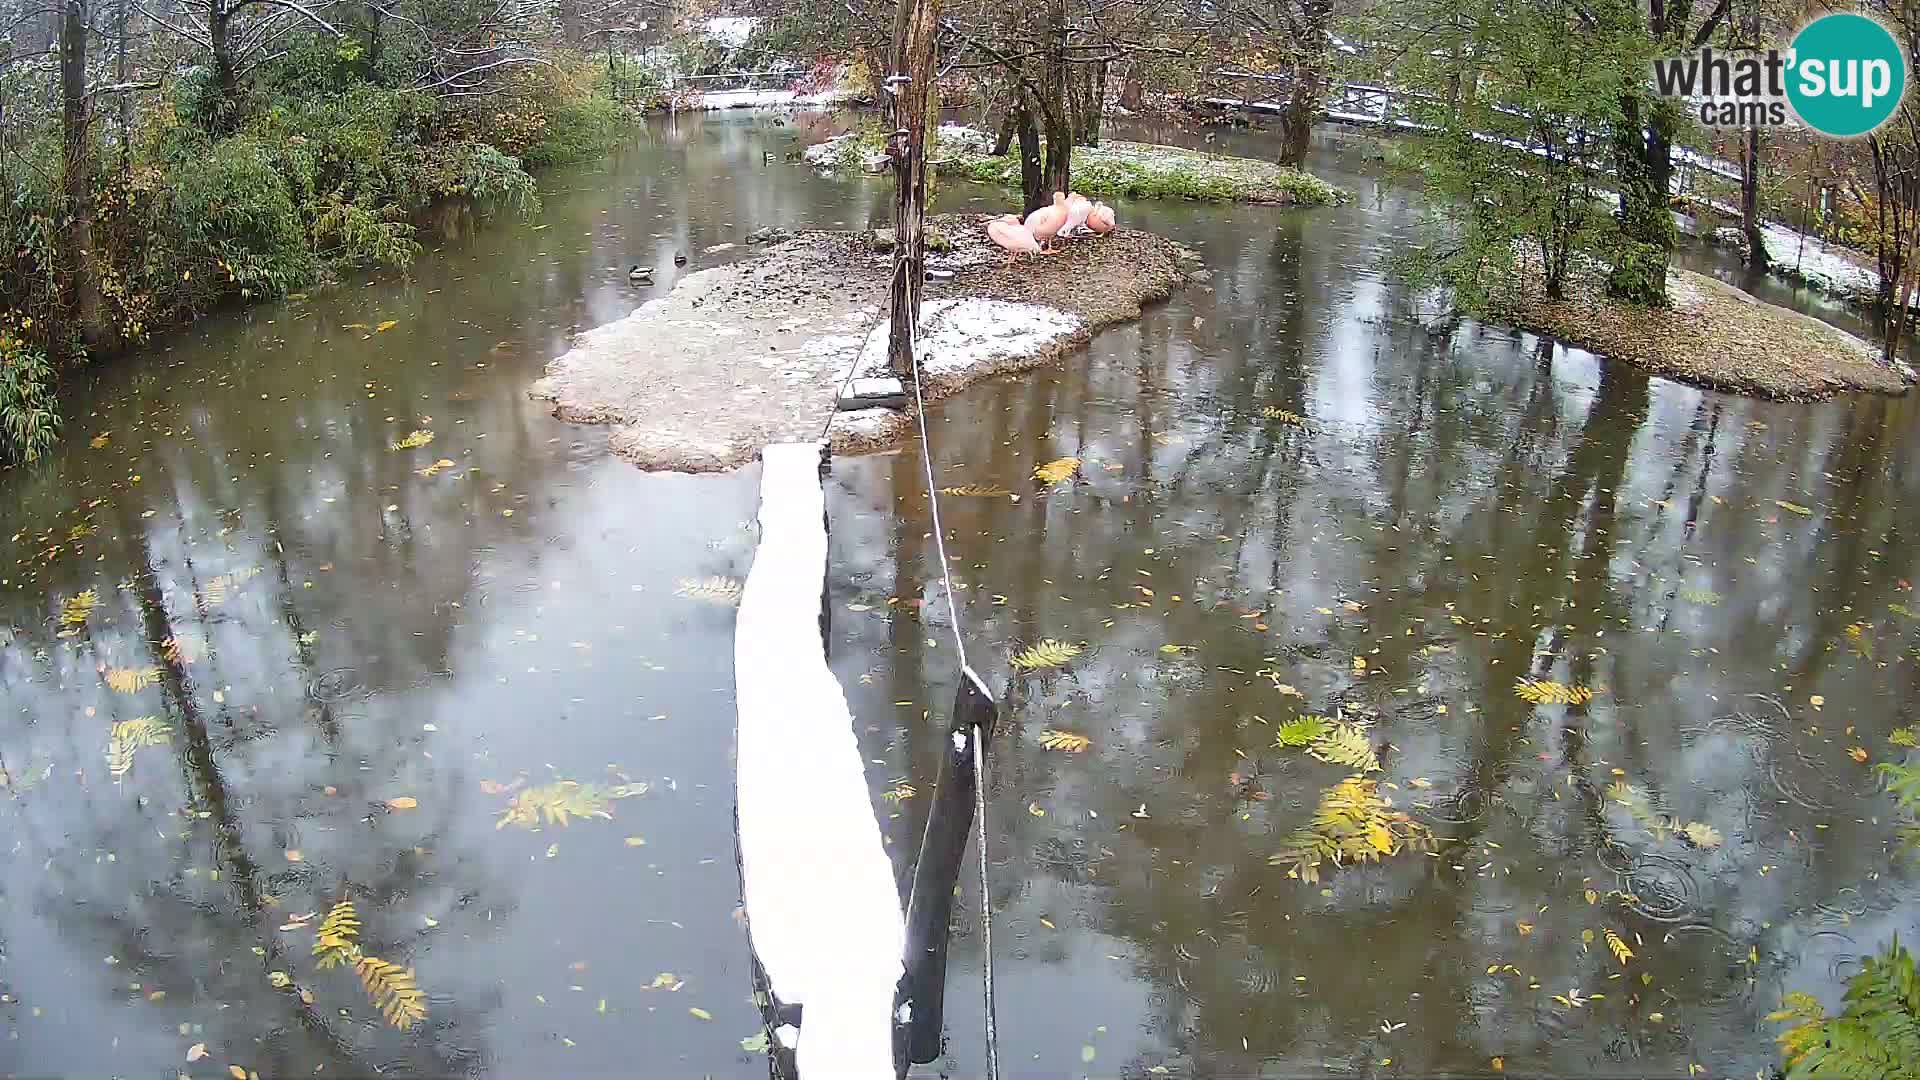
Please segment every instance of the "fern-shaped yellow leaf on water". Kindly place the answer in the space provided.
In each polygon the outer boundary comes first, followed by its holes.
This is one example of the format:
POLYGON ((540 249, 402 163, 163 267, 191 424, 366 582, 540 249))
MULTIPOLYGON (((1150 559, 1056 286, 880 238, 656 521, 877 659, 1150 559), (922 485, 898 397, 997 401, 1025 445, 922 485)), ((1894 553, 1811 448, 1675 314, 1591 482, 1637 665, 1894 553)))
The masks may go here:
POLYGON ((1711 825, 1699 822, 1687 822, 1679 828, 1681 832, 1693 846, 1705 850, 1721 846, 1723 839, 1721 833, 1711 825))
POLYGON ((1277 746, 1285 748, 1305 748, 1326 735, 1332 727, 1332 723, 1326 716, 1308 714, 1283 722, 1276 729, 1275 741, 1277 746))
POLYGON ((677 584, 674 595, 698 600, 720 606, 738 606, 744 585, 739 581, 728 577, 714 576, 702 579, 681 579, 677 584))
POLYGON ((1709 589, 1693 587, 1684 587, 1679 590, 1680 598, 1690 603, 1712 606, 1721 603, 1722 597, 1717 593, 1709 589))
POLYGON ((334 905, 318 926, 312 950, 318 968, 325 970, 342 963, 352 963, 359 958, 358 938, 360 925, 352 900, 342 900, 334 905))
POLYGON ((1033 474, 1035 480, 1047 486, 1053 486, 1061 483, 1072 477, 1081 467, 1082 459, 1078 457, 1063 457, 1035 467, 1033 474))
POLYGON ((359 977, 368 996, 390 1024, 403 1030, 411 1028, 427 1015, 426 996, 416 985, 413 971, 377 957, 363 955, 354 961, 354 970, 359 977))
POLYGON ((1311 742, 1308 747, 1308 754, 1320 761, 1346 766, 1363 774, 1378 771, 1380 767, 1377 756, 1366 733, 1356 725, 1345 721, 1334 724, 1311 742))
POLYGON ((1063 730, 1047 729, 1040 732, 1040 742, 1045 749, 1076 753, 1084 752, 1090 745, 1090 738, 1084 735, 1063 730))
POLYGON ((1535 705, 1578 705, 1590 701, 1594 695, 1591 689, 1578 686, 1570 686, 1555 681, 1534 679, 1524 677, 1517 680, 1515 687, 1515 695, 1535 705))
POLYGON ((1011 665, 1017 670, 1034 670, 1061 667, 1075 658, 1084 650, 1082 646, 1053 639, 1044 639, 1011 657, 1011 665))
POLYGON ((536 829, 543 823, 567 826, 572 818, 596 818, 611 819, 610 804, 613 793, 605 789, 572 781, 559 781, 554 783, 523 790, 516 795, 496 822, 496 829, 512 824, 529 830, 536 829))
POLYGON ((1612 928, 1606 928, 1603 933, 1608 947, 1618 962, 1624 967, 1635 954, 1623 939, 1612 928))
POLYGON ((432 478, 440 472, 455 467, 455 462, 450 459, 442 458, 424 467, 414 470, 416 474, 424 478, 432 478))
POLYGON ((105 680, 109 688, 120 693, 136 693, 147 688, 159 680, 161 673, 159 668, 150 666, 135 668, 113 668, 105 672, 105 680))
POLYGON ((961 497, 1010 497, 1013 493, 1006 488, 995 485, 965 484, 938 489, 942 495, 961 497))
POLYGON ((106 754, 111 775, 118 781, 133 769, 135 753, 141 748, 166 744, 170 741, 171 727, 163 723, 155 716, 144 716, 129 720, 117 722, 112 725, 106 754))
POLYGON ((1301 415, 1286 409, 1268 406, 1262 409, 1262 416, 1267 419, 1279 420, 1285 423, 1296 425, 1304 425, 1307 421, 1301 415))
POLYGON ((200 647, 193 639, 184 639, 177 636, 170 636, 162 642, 162 654, 166 662, 177 667, 189 667, 196 663, 200 657, 200 647))
POLYGON ((97 592, 90 588, 68 599, 63 603, 59 623, 65 627, 76 627, 84 623, 92 614, 98 602, 97 592))
POLYGON ((1292 836, 1285 847, 1269 859, 1270 864, 1289 866, 1289 875, 1310 883, 1320 881, 1322 865, 1329 862, 1337 866, 1352 862, 1372 862, 1407 850, 1430 850, 1436 843, 1430 828, 1395 809, 1378 792, 1376 782, 1361 776, 1351 776, 1325 791, 1310 823, 1292 836))
POLYGON ((416 429, 403 438, 391 444, 391 448, 395 450, 411 449, 421 447, 429 444, 435 439, 434 431, 423 429, 416 429))

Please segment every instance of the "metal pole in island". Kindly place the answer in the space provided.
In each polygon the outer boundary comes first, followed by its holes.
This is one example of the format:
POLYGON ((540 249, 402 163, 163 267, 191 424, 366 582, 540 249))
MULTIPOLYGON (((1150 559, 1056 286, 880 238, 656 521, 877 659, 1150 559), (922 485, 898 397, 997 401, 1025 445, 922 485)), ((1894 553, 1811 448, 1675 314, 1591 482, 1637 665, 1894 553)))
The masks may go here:
POLYGON ((887 149, 896 182, 893 266, 889 305, 890 323, 888 362, 892 374, 903 381, 913 377, 913 332, 919 316, 925 271, 924 219, 925 215, 929 100, 934 92, 938 0, 899 0, 899 12, 895 19, 894 72, 887 81, 893 126, 887 149))

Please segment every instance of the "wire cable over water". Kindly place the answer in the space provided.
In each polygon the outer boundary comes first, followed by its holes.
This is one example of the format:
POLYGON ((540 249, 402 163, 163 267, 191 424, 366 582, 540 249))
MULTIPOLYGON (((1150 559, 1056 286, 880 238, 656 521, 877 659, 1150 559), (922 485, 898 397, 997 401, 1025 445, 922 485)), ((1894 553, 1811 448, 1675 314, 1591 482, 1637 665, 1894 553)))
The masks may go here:
MULTIPOLYGON (((976 824, 982 932, 984 1035, 987 1080, 999 1080, 990 894, 986 792, 985 731, 976 730, 972 736, 975 779, 974 806, 976 824)), ((921 351, 916 320, 908 326, 916 418, 934 538, 962 678, 969 677, 960 618, 944 542, 944 531, 940 514, 939 489, 931 459, 930 439, 926 421, 926 404, 922 391, 921 351)))

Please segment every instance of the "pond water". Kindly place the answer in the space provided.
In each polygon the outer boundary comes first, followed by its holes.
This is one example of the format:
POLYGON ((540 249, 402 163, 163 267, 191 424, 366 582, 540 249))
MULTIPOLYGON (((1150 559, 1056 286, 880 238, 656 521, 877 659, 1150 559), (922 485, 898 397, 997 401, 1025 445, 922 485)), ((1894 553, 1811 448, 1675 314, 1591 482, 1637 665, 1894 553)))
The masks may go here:
MULTIPOLYGON (((974 387, 929 417, 941 484, 998 485, 1021 497, 943 498, 968 658, 1004 696, 989 796, 1001 1064, 1007 1077, 1483 1072, 1750 1076, 1775 1061, 1766 1014, 1788 987, 1834 996, 1858 955, 1914 924, 1915 876, 1892 856, 1893 806, 1869 770, 1915 713, 1914 403, 1880 397, 1793 407, 1700 392, 1491 326, 1430 335, 1377 262, 1420 212, 1412 195, 1374 180, 1366 142, 1328 135, 1313 167, 1359 197, 1331 211, 1123 204, 1121 218, 1197 246, 1213 274, 1053 373, 974 387), (1377 793, 1433 831, 1435 846, 1301 880, 1271 861, 1351 770, 1274 743, 1279 724, 1308 713, 1352 722, 1378 757, 1377 793), (1046 638, 1085 646, 1064 670, 1012 671, 1011 653, 1046 638), (1522 677, 1592 690, 1588 702, 1532 705, 1515 694, 1522 677), (1043 488, 1035 465, 1079 456, 1077 480, 1043 488), (1086 736, 1084 752, 1046 749, 1043 731, 1086 736)), ((834 226, 886 215, 886 187, 767 163, 810 133, 757 115, 655 122, 605 162, 548 176, 538 218, 475 229, 458 218, 406 281, 378 277, 213 319, 72 389, 67 441, 47 466, 0 475, 0 747, 0 1027, 0 1074, 362 1074, 763 1076, 738 899, 731 816, 731 616, 723 583, 751 566, 757 475, 649 476, 607 456, 603 431, 554 422, 523 390, 572 332, 631 310, 628 264, 735 259, 757 225, 834 226), (359 953, 414 969, 426 1016, 406 1032, 386 1024, 351 965, 318 966, 316 927, 339 900, 354 903, 359 953)), ((877 810, 905 881, 957 676, 915 452, 834 463, 831 656, 858 719, 877 810)), ((949 1076, 980 1072, 978 890, 963 886, 948 1000, 949 1076)), ((943 208, 999 206, 1001 193, 947 183, 943 208)))

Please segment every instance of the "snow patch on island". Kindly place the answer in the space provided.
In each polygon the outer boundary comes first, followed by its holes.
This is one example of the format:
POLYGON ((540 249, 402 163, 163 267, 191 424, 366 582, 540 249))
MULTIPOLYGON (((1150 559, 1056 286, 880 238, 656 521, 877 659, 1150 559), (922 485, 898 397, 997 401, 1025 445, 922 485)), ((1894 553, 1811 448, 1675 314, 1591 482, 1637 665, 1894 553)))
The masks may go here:
MULTIPOLYGON (((965 375, 974 369, 1047 353, 1056 342, 1080 330, 1083 321, 1071 313, 1041 305, 980 298, 923 301, 918 336, 923 374, 930 378, 965 375)), ((889 329, 884 323, 869 335, 861 352, 862 373, 884 373, 889 329)))

